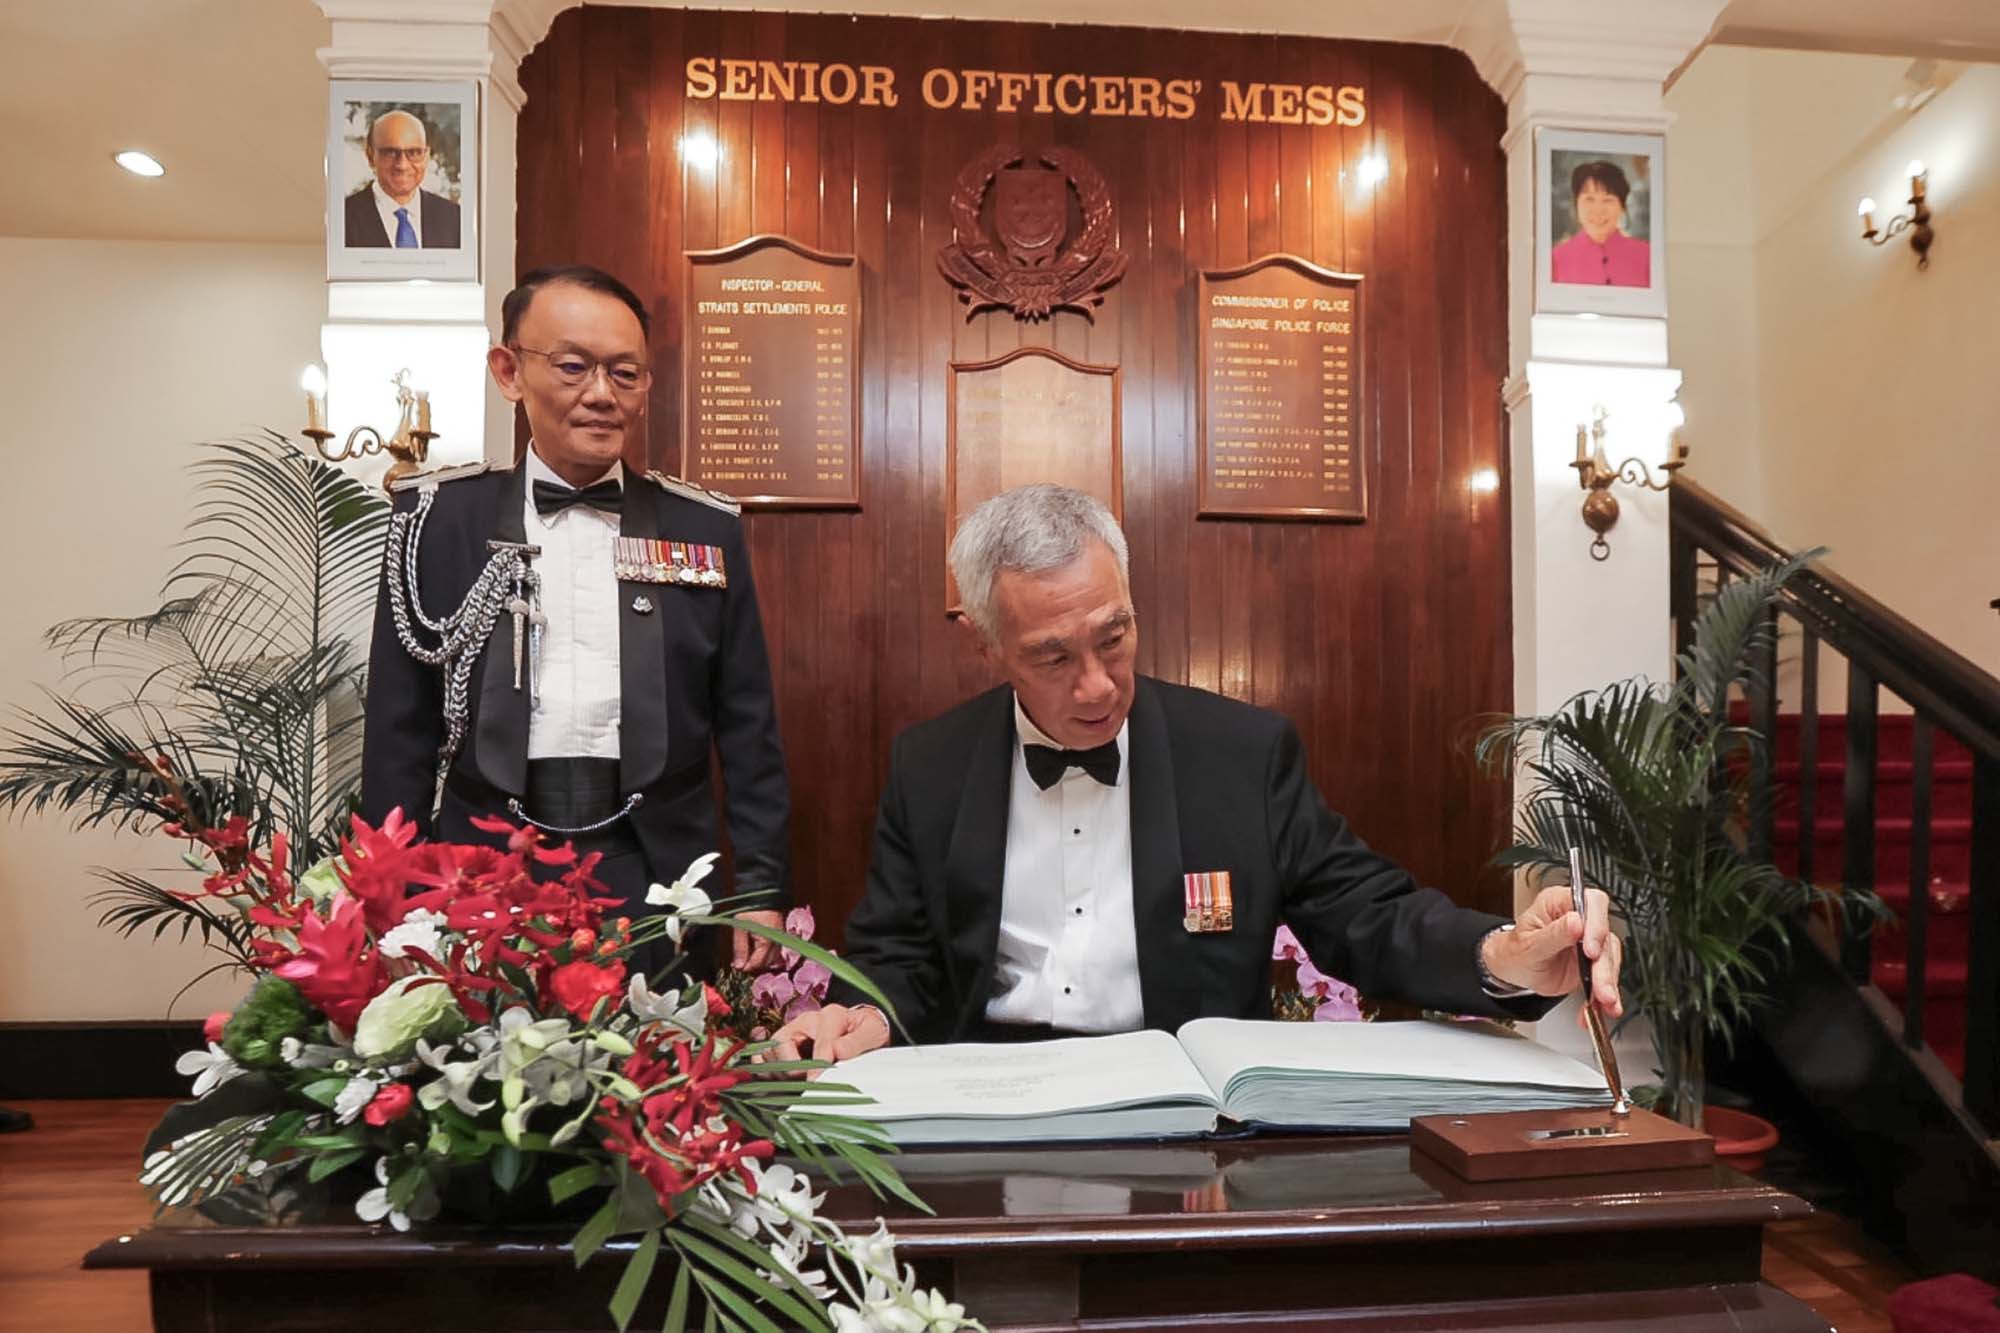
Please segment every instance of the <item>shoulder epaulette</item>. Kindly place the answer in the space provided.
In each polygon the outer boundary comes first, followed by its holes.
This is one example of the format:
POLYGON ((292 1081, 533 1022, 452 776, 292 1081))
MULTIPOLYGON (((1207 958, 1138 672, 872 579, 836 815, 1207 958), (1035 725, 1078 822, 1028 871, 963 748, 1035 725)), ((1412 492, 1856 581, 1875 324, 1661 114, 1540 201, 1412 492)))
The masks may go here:
POLYGON ((732 515, 740 515, 741 505, 733 496, 705 488, 675 477, 653 470, 646 473, 648 478, 670 492, 723 511, 732 515))
POLYGON ((410 474, 392 483, 390 490, 397 492, 419 489, 445 482, 481 475, 493 468, 493 464, 484 460, 472 462, 410 474))

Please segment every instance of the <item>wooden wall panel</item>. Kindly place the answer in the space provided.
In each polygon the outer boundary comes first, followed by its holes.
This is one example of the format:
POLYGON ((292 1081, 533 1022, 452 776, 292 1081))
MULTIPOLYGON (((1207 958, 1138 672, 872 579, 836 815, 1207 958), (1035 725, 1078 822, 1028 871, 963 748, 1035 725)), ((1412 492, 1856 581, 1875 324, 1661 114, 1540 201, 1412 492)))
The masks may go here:
POLYGON ((1503 107, 1460 54, 1436 47, 1169 31, 595 6, 565 12, 521 69, 528 100, 520 121, 519 268, 582 260, 624 275, 650 300, 657 364, 647 463, 672 470, 679 462, 681 254, 769 231, 861 257, 861 511, 759 514, 747 523, 770 639, 792 785, 798 888, 832 939, 863 885, 874 806, 894 733, 980 689, 990 680, 961 631, 944 621, 946 365, 1032 345, 1123 368, 1124 491, 1145 670, 1285 711, 1303 731, 1322 790, 1364 835, 1461 900, 1502 911, 1508 887, 1485 863, 1506 838, 1508 790, 1474 772, 1469 743, 1481 717, 1511 708, 1511 589, 1501 382, 1505 369, 1503 107), (1367 278, 1365 429, 1371 517, 1359 525, 1196 520, 1195 273, 1279 250, 1367 278), (1109 179, 1128 271, 1093 318, 1067 311, 1039 324, 988 311, 968 321, 934 261, 952 238, 948 199, 957 171, 978 151, 1001 140, 1080 148, 1109 179), (930 110, 920 94, 923 72, 938 67, 1200 78, 1199 109, 1187 120, 930 110), (704 99, 685 94, 685 61, 697 56, 883 64, 895 68, 898 107, 704 99), (1221 119, 1221 80, 1362 85, 1369 113, 1362 126, 1288 126, 1221 119), (681 159, 682 138, 710 136, 722 153, 713 169, 681 159), (1359 161, 1381 151, 1390 176, 1371 190, 1358 183, 1359 161))

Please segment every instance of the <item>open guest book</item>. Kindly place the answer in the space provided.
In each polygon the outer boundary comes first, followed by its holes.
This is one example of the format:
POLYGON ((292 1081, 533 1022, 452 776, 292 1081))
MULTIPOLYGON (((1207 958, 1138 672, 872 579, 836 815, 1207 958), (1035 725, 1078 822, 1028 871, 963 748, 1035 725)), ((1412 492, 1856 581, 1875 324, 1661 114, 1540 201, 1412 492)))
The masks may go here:
POLYGON ((1403 1131, 1417 1115, 1604 1106, 1611 1100, 1601 1073, 1507 1029, 1487 1022, 1293 1023, 1211 1018, 1192 1021, 1173 1034, 1152 1031, 1017 1044, 967 1044, 888 1048, 843 1063, 828 1079, 849 1084, 875 1103, 855 1110, 877 1121, 898 1144, 977 1144, 1193 1137, 1248 1128, 1337 1131, 1403 1131))

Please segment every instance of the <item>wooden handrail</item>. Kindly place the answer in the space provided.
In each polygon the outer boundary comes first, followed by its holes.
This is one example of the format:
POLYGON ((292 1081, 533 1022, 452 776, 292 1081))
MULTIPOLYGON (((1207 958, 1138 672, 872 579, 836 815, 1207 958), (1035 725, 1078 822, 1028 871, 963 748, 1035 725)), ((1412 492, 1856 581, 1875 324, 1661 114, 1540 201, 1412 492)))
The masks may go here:
MULTIPOLYGON (((2000 761, 2000 680, 1836 573, 1814 565, 1797 577, 1784 594, 1788 609, 1820 637, 1970 747, 2000 761)), ((1746 574, 1792 555, 1768 531, 1684 475, 1675 481, 1670 500, 1671 525, 1733 573, 1746 574)))

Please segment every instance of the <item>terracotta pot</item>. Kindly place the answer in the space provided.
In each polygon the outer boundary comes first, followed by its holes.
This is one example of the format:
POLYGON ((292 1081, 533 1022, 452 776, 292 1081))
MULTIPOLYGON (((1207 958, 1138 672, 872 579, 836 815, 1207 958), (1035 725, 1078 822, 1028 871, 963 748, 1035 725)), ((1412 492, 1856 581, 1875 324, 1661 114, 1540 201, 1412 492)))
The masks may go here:
POLYGON ((1703 1111, 1704 1130, 1715 1138, 1715 1152, 1720 1157, 1728 1159, 1728 1165, 1745 1172, 1753 1171, 1762 1165, 1764 1154, 1777 1144, 1779 1135, 1775 1126, 1762 1118, 1748 1112, 1705 1104, 1703 1111))

